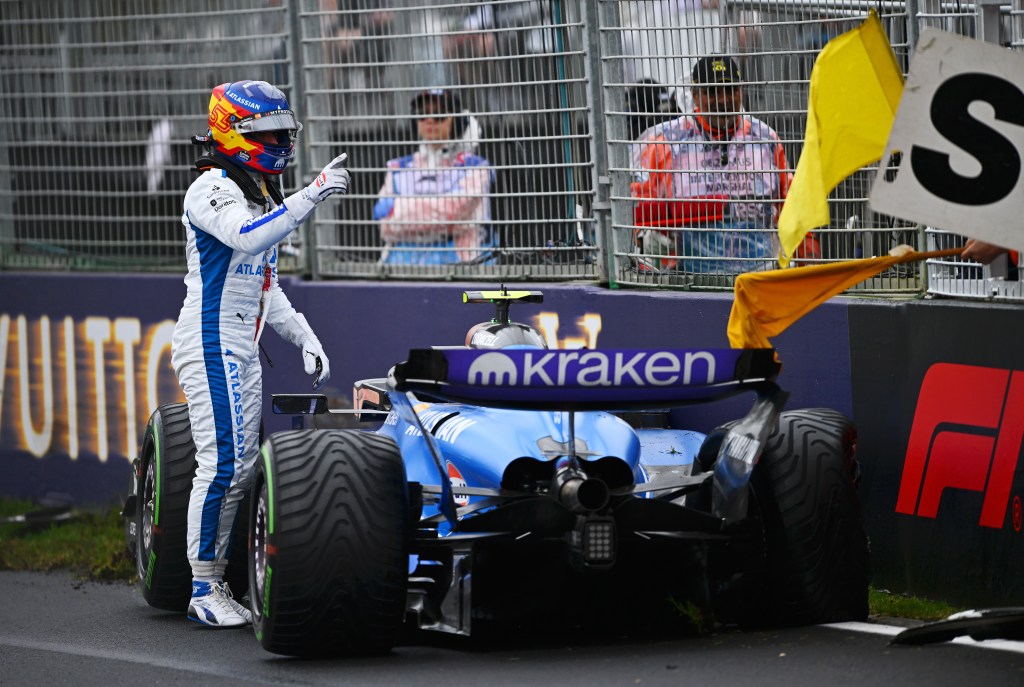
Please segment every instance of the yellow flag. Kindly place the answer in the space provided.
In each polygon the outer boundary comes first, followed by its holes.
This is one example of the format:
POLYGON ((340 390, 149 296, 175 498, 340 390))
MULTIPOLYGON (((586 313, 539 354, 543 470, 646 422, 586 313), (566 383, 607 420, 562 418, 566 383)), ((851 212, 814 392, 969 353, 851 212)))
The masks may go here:
POLYGON ((831 297, 895 264, 921 260, 959 255, 963 248, 953 248, 938 251, 924 252, 909 252, 899 255, 846 261, 802 267, 796 269, 746 273, 738 275, 734 284, 735 296, 727 331, 731 348, 771 348, 769 338, 778 335, 800 318, 831 297))
POLYGON ((873 10, 860 26, 829 41, 817 57, 811 74, 805 142, 790 189, 780 215, 778 228, 781 247, 778 263, 785 268, 810 229, 829 224, 828 194, 846 177, 882 156, 903 88, 903 78, 877 13, 873 10))

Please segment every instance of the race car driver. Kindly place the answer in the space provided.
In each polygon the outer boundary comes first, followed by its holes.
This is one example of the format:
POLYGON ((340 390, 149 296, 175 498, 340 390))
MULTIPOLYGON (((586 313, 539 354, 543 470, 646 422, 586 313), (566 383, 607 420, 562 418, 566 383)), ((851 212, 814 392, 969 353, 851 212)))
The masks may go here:
POLYGON ((329 362, 319 341, 302 314, 297 313, 277 283, 277 243, 298 227, 329 195, 346 193, 350 178, 344 153, 331 161, 310 185, 283 199, 276 180, 295 155, 295 139, 301 127, 283 92, 264 81, 240 81, 216 86, 209 101, 209 131, 193 140, 205 146, 206 154, 195 163, 200 174, 185 193, 183 221, 186 235, 187 293, 172 337, 172 365, 187 400, 198 465, 190 497, 187 521, 187 554, 193 573, 192 595, 187 611, 187 618, 212 627, 236 627, 251 623, 251 612, 235 599, 224 580, 233 523, 257 458, 262 392, 259 340, 267 323, 301 350, 305 372, 316 375, 314 389, 320 388, 330 376, 329 362))

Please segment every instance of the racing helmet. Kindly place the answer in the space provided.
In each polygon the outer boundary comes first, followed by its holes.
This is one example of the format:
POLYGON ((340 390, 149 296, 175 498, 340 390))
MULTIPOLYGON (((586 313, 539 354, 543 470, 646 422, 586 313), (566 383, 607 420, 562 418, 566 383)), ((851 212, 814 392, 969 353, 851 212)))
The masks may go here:
POLYGON ((531 326, 513 322, 492 322, 479 323, 468 332, 466 344, 470 347, 476 349, 529 348, 548 348, 542 334, 531 326))
POLYGON ((302 128, 282 91, 265 81, 241 81, 219 85, 213 90, 209 104, 209 140, 214 153, 222 155, 255 172, 270 175, 280 175, 295 155, 295 139, 302 128), (268 143, 255 140, 251 135, 263 132, 273 132, 277 142, 268 143))

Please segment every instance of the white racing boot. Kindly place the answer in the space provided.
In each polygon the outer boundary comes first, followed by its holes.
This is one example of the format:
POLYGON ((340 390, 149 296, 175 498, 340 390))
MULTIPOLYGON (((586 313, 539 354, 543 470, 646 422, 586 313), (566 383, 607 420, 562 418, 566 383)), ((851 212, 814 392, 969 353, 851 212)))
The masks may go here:
POLYGON ((244 604, 234 599, 233 594, 227 582, 226 581, 221 583, 229 602, 233 608, 246 622, 248 624, 252 624, 252 614, 249 608, 244 604))
POLYGON ((189 619, 209 626, 220 627, 240 627, 251 623, 252 619, 251 612, 232 598, 230 590, 225 582, 208 582, 192 581, 192 597, 188 606, 187 615, 189 619))

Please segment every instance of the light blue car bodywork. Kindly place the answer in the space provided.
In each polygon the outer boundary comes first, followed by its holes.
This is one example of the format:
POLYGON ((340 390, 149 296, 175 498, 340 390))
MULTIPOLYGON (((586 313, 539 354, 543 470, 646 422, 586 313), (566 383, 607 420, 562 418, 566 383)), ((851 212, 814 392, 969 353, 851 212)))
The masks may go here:
MULTIPOLYGON (((565 411, 535 411, 488 408, 457 403, 422 403, 415 406, 420 422, 432 435, 440 451, 446 473, 454 489, 456 505, 462 506, 484 497, 459 495, 458 487, 499 487, 506 467, 518 457, 531 457, 541 461, 555 460, 568 452, 570 413, 565 411)), ((614 413, 599 411, 574 412, 576 452, 582 461, 611 456, 623 461, 633 474, 635 483, 642 483, 665 471, 688 476, 705 435, 698 432, 670 429, 635 429, 614 413)), ((405 462, 408 480, 424 484, 437 484, 438 468, 418 426, 405 420, 393 409, 378 432, 392 438, 397 444, 405 462)), ((423 517, 438 514, 438 503, 424 506, 423 517)))

